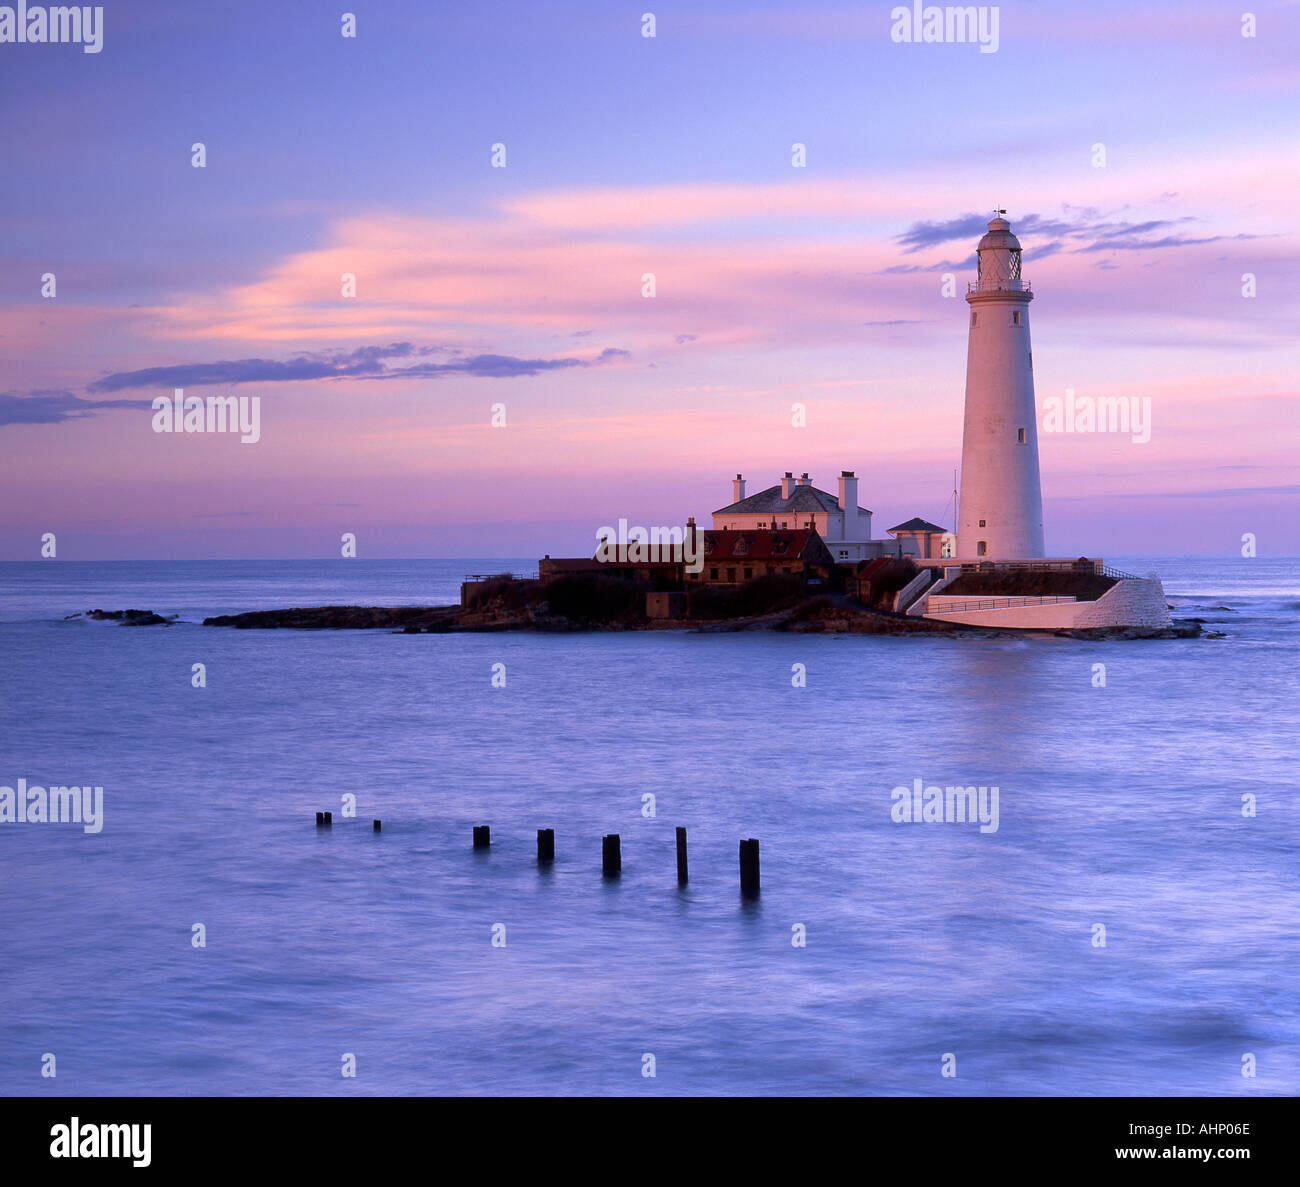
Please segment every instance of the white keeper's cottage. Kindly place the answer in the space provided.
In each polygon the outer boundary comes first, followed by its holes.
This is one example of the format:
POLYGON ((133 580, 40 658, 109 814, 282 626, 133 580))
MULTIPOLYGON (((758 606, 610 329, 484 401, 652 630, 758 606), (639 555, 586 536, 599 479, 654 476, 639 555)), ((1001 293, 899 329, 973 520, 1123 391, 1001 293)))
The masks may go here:
POLYGON ((838 495, 815 487, 806 471, 797 479, 787 471, 779 483, 747 497, 745 477, 738 473, 733 482, 733 503, 713 512, 713 530, 763 530, 812 528, 820 535, 835 562, 847 564, 882 555, 891 542, 873 540, 871 536, 871 511, 858 506, 858 479, 852 471, 843 471, 838 482, 838 495))

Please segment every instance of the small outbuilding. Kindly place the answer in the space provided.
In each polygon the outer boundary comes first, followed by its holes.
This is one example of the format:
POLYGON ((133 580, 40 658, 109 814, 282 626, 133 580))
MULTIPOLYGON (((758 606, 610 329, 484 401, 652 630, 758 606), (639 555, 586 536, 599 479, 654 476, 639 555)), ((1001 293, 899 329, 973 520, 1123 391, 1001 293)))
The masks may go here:
POLYGON ((955 544, 955 536, 946 529, 917 517, 886 530, 897 541, 902 555, 923 559, 937 558, 954 555, 952 548, 945 554, 943 547, 945 538, 951 538, 955 544))

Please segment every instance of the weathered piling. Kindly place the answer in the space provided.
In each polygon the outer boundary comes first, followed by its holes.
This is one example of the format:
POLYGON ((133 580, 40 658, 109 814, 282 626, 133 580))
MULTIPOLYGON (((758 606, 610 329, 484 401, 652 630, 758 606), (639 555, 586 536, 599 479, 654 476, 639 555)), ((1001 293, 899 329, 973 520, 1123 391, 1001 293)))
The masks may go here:
POLYGON ((603 836, 602 849, 602 873, 607 876, 617 876, 621 870, 621 860, 620 837, 617 833, 603 836))
POLYGON ((324 811, 324 826, 332 826, 332 811, 324 811))
POLYGON ((685 828, 678 826, 676 830, 676 855, 678 884, 685 885, 688 881, 687 837, 685 828))
POLYGON ((554 861, 554 829, 538 829, 537 834, 537 858, 539 863, 548 863, 554 861))
POLYGON ((381 820, 375 818, 372 823, 372 827, 374 832, 381 832, 381 820))
POLYGON ((740 840, 739 847, 740 883, 742 895, 751 896, 759 894, 760 885, 759 844, 757 839, 740 840))
POLYGON ((322 827, 324 824, 324 811, 318 811, 315 813, 316 823, 316 827, 322 827))
POLYGON ((473 847, 476 849, 485 849, 490 847, 490 826, 484 825, 473 827, 473 847))

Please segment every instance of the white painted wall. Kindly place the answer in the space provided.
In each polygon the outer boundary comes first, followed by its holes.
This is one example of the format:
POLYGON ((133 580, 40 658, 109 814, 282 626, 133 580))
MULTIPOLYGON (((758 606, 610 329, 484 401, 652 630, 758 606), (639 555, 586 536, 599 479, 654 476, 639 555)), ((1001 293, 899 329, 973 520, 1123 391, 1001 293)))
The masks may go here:
POLYGON ((1028 309, 1033 296, 1013 274, 1012 258, 1019 255, 1019 245, 1004 219, 994 219, 978 248, 980 267, 977 289, 965 296, 970 308, 957 551, 962 558, 1041 558, 1045 553, 1028 309))
POLYGON ((1098 600, 1049 603, 976 611, 955 612, 927 611, 926 617, 967 625, 995 627, 1002 629, 1031 629, 1036 630, 1132 627, 1162 628, 1170 625, 1171 621, 1162 584, 1158 578, 1132 578, 1120 580, 1098 600))

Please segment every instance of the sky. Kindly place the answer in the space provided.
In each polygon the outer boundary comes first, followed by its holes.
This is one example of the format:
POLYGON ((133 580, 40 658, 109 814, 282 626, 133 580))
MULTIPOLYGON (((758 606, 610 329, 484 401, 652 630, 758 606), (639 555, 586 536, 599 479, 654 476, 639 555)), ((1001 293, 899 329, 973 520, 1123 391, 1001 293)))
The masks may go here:
POLYGON ((107 2, 100 53, 76 45, 0 44, 0 560, 37 559, 44 533, 55 533, 59 559, 336 557, 348 532, 362 557, 591 555, 600 525, 708 523, 743 472, 751 494, 793 471, 834 492, 840 470, 854 470, 877 533, 915 515, 951 527, 975 244, 995 209, 1006 208, 1036 296, 1030 308, 1047 544, 1050 555, 1238 554, 1249 532, 1261 554, 1300 554, 1300 346, 1300 3, 1254 4, 1254 36, 1244 36, 1242 7, 1221 3, 1001 3, 997 45, 895 41, 892 4, 682 2, 353 3, 356 37, 342 37, 341 5, 107 2), (153 399, 184 394, 258 397, 261 435, 154 432, 153 399), (1150 401, 1150 434, 1041 432, 1045 399, 1150 401))

